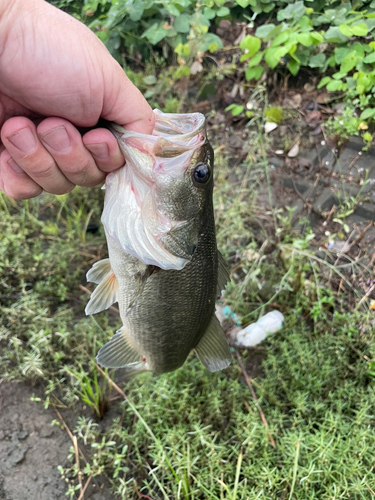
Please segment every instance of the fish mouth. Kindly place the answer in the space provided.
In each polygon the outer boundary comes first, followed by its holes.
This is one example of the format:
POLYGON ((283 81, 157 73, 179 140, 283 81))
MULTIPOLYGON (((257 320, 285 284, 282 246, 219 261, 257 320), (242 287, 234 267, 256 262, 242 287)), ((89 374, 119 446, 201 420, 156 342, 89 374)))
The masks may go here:
MULTIPOLYGON (((171 113, 164 113, 156 109, 153 112, 156 118, 152 136, 163 137, 172 141, 185 142, 194 137, 205 129, 205 117, 200 113, 179 114, 171 113)), ((116 137, 119 138, 125 134, 128 137, 134 136, 141 137, 145 137, 149 138, 149 135, 128 130, 117 124, 113 123, 109 128, 116 137)))
POLYGON ((151 135, 144 134, 128 130, 116 124, 111 124, 110 129, 120 143, 125 141, 129 146, 133 146, 157 158, 165 159, 178 157, 184 153, 198 148, 204 144, 206 138, 205 129, 206 120, 204 116, 200 113, 179 114, 169 113, 164 113, 159 110, 155 109, 155 124, 154 129, 151 135))

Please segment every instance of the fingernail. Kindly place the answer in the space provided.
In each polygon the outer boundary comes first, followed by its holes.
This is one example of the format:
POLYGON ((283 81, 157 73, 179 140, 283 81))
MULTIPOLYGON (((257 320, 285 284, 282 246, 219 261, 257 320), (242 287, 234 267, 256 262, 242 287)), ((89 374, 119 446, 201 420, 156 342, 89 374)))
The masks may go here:
POLYGON ((16 173, 24 173, 23 169, 15 162, 13 158, 10 158, 7 163, 16 173))
POLYGON ((22 129, 8 137, 8 139, 16 148, 25 153, 31 153, 35 149, 37 144, 36 139, 33 133, 29 127, 25 127, 27 128, 22 129))
POLYGON ((70 148, 71 144, 70 138, 64 126, 60 126, 53 129, 46 133, 41 136, 41 140, 48 146, 58 152, 62 152, 70 148))
POLYGON ((97 144, 93 144, 85 145, 86 148, 97 157, 101 159, 106 159, 109 155, 109 149, 107 144, 105 143, 99 143, 101 144, 95 143, 97 144))

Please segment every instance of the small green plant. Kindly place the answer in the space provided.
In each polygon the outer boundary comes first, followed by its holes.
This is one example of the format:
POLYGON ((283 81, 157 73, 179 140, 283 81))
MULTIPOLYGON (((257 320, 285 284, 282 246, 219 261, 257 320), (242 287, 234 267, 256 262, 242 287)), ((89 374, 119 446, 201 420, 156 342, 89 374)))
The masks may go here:
MULTIPOLYGON (((99 419, 103 418, 109 406, 109 403, 111 391, 111 386, 107 384, 107 377, 99 377, 98 371, 95 364, 92 369, 91 374, 87 374, 87 371, 80 367, 80 369, 66 369, 66 372, 73 378, 73 387, 76 387, 75 391, 78 395, 83 403, 91 407, 99 419), (103 380, 100 382, 99 378, 103 380)), ((108 373, 107 369, 104 373, 108 373)))

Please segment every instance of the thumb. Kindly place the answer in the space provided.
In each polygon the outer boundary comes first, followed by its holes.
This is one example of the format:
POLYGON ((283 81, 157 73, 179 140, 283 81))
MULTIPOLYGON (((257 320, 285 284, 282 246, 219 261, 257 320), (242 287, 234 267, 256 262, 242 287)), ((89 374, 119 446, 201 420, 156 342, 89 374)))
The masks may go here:
POLYGON ((113 65, 108 72, 104 67, 103 76, 104 74, 104 93, 103 108, 101 116, 106 120, 115 122, 127 129, 146 134, 151 134, 154 128, 155 120, 155 116, 150 106, 142 94, 126 75, 121 67, 115 60, 111 58, 113 65))

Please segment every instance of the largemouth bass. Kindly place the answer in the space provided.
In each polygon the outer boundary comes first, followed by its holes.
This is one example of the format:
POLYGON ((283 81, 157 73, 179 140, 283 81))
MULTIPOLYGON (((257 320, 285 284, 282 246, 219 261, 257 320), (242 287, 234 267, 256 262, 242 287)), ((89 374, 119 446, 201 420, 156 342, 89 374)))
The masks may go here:
POLYGON ((156 123, 152 136, 126 130, 116 125, 112 128, 126 161, 125 166, 107 176, 105 186, 106 192, 102 218, 108 245, 109 258, 96 263, 87 274, 87 280, 98 284, 86 308, 86 314, 98 313, 117 301, 123 326, 99 351, 96 361, 105 368, 126 368, 129 373, 151 371, 159 374, 176 370, 184 363, 190 352, 194 350, 205 367, 213 373, 230 365, 231 355, 224 333, 215 315, 215 299, 225 287, 229 277, 222 257, 217 250, 212 196, 214 159, 213 151, 206 137, 205 120, 201 113, 183 114, 165 114, 155 109, 156 123))

